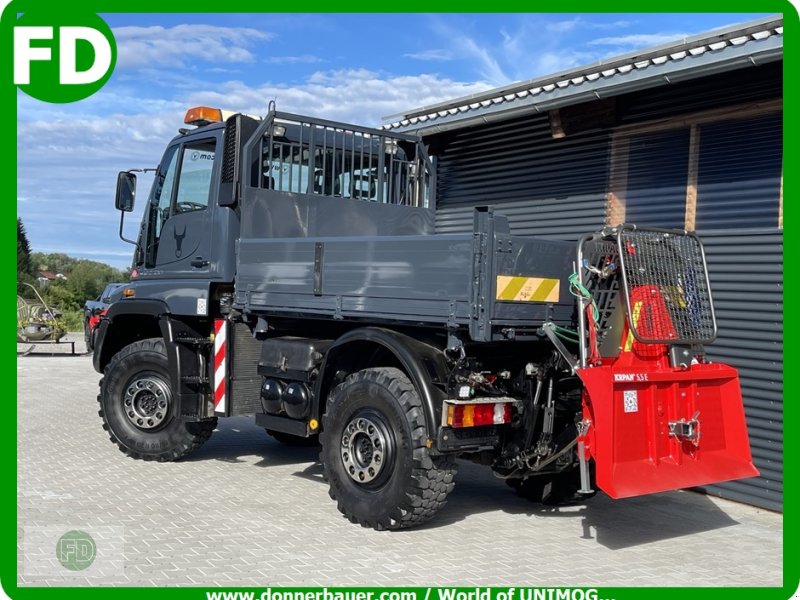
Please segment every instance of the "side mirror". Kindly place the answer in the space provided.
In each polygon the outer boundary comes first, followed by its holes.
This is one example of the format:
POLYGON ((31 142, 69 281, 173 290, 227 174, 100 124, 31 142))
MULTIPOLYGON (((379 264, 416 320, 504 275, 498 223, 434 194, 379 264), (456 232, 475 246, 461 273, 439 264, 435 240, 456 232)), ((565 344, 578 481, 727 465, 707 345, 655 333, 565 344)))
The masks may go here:
POLYGON ((123 171, 118 174, 116 193, 115 205, 118 210, 125 212, 129 212, 133 211, 135 199, 136 181, 136 175, 130 172, 123 171))

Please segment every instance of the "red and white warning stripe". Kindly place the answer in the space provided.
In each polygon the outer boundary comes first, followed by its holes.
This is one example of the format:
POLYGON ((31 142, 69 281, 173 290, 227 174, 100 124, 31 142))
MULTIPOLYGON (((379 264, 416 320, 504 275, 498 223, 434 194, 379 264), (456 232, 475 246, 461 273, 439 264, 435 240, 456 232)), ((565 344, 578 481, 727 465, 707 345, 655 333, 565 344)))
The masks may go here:
POLYGON ((226 358, 227 350, 227 321, 223 319, 216 319, 215 324, 214 353, 214 401, 215 413, 224 415, 226 413, 227 389, 227 362, 226 358))

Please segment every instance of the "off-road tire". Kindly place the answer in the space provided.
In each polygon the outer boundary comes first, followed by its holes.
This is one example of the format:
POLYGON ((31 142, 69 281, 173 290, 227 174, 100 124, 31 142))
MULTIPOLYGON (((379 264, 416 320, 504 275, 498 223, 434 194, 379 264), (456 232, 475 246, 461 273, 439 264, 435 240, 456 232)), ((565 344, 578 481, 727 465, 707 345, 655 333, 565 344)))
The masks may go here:
POLYGON ((420 399, 413 385, 405 374, 396 367, 367 368, 351 375, 333 390, 328 400, 321 435, 322 450, 320 456, 331 498, 337 501, 338 510, 352 522, 378 530, 410 528, 428 521, 444 507, 448 494, 452 491, 457 467, 453 456, 433 456, 426 444, 428 437, 420 399), (385 443, 371 446, 373 451, 379 450, 386 459, 378 465, 374 462, 368 463, 376 467, 377 473, 366 476, 375 478, 363 484, 355 479, 358 473, 366 473, 370 466, 351 474, 345 463, 344 453, 357 435, 362 435, 361 442, 368 437, 367 430, 370 426, 383 432, 377 438, 385 443), (348 426, 367 423, 363 430, 348 437, 348 426))
POLYGON ((125 347, 111 359, 100 382, 99 405, 99 414, 103 421, 103 426, 119 449, 132 458, 165 462, 178 459, 198 448, 209 438, 217 423, 216 418, 196 422, 187 420, 179 415, 179 408, 170 388, 170 378, 164 341, 160 337, 138 341, 125 347), (160 424, 149 429, 138 428, 127 415, 124 406, 127 391, 138 381, 160 382, 167 395, 167 407, 161 418, 160 424))
POLYGON ((282 432, 269 429, 265 429, 266 433, 272 437, 277 441, 287 446, 294 447, 316 447, 320 444, 318 435, 314 435, 307 437, 298 436, 282 432))

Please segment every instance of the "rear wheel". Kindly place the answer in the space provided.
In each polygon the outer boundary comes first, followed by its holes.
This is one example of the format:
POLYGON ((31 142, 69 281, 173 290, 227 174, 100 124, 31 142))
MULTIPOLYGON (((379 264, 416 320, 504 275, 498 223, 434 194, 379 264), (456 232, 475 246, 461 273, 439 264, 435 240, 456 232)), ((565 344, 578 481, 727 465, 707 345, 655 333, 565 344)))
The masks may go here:
POLYGON ((200 447, 210 436, 216 425, 216 418, 197 422, 187 420, 181 416, 171 388, 166 352, 163 340, 156 338, 140 341, 127 346, 112 358, 105 370, 98 399, 100 406, 99 413, 112 441, 125 453, 133 458, 163 461, 175 460, 200 447))
POLYGON ((453 456, 433 456, 427 446, 427 432, 418 394, 406 375, 397 368, 367 368, 350 376, 331 393, 323 420, 321 460, 330 489, 330 496, 337 501, 338 509, 352 522, 379 530, 406 528, 421 524, 433 517, 445 505, 447 496, 453 488, 456 465, 453 456))

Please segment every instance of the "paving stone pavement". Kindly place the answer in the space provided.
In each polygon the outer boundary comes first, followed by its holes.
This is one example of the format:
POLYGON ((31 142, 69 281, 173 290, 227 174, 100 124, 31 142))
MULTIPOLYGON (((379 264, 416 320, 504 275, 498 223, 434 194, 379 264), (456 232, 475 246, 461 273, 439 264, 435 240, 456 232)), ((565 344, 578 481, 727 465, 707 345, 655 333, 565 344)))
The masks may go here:
POLYGON ((601 494, 581 505, 559 508, 541 507, 518 497, 486 468, 462 461, 455 489, 445 509, 427 526, 406 531, 380 533, 348 523, 329 498, 315 449, 282 447, 248 418, 223 419, 209 442, 189 458, 173 463, 159 464, 128 459, 110 443, 97 414, 96 399, 98 379, 89 357, 18 357, 18 584, 23 585, 218 585, 222 586, 363 585, 450 585, 454 584, 556 586, 564 585, 625 586, 779 586, 782 582, 782 515, 690 492, 673 492, 615 502, 601 494), (35 531, 96 531, 97 554, 116 553, 102 570, 69 572, 52 559, 50 569, 42 569, 41 548, 32 548, 35 531), (107 540, 107 531, 122 532, 123 540, 107 540))

